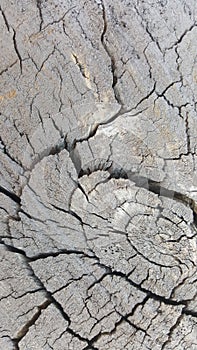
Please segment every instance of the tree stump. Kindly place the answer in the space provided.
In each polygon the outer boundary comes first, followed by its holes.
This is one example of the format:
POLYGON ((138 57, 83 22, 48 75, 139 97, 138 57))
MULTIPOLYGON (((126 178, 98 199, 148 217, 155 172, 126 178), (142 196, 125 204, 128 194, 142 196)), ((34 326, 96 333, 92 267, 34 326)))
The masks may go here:
POLYGON ((197 350, 196 324, 197 308, 196 246, 197 226, 197 60, 197 2, 193 0, 120 1, 116 0, 23 1, 1 0, 0 10, 1 40, 0 76, 1 140, 1 172, 0 195, 1 199, 0 276, 0 349, 5 350, 185 350, 197 350))

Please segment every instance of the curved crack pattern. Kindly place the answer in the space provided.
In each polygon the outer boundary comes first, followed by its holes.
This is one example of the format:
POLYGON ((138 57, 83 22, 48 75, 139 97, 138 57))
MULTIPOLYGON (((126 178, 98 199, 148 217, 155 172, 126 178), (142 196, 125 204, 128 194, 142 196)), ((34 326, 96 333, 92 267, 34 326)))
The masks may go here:
POLYGON ((0 101, 2 109, 1 162, 1 175, 0 194, 1 198, 0 275, 0 349, 44 349, 119 350, 146 349, 194 349, 196 345, 195 329, 196 307, 196 239, 197 227, 196 148, 196 57, 195 38, 196 24, 192 10, 192 3, 157 1, 153 4, 137 1, 127 2, 95 0, 95 2, 81 1, 68 9, 68 4, 39 1, 26 4, 23 0, 17 3, 17 13, 3 1, 0 9, 3 32, 2 47, 2 90, 0 101))

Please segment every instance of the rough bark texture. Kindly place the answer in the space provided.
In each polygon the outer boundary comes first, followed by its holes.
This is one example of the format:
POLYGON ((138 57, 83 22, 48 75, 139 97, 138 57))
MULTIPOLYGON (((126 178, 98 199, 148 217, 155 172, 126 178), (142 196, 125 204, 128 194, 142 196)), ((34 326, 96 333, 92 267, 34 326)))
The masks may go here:
POLYGON ((148 1, 106 0, 52 0, 0 0, 1 55, 0 59, 1 157, 0 210, 1 214, 0 267, 0 350, 86 350, 146 350, 193 350, 197 349, 196 244, 197 222, 197 119, 196 115, 197 97, 197 0, 152 0, 148 1))

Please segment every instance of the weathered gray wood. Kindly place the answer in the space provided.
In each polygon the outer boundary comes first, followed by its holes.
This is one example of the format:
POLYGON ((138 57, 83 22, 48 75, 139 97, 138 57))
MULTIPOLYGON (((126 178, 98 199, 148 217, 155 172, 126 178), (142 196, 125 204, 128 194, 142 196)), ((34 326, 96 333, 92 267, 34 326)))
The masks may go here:
POLYGON ((125 0, 51 1, 0 1, 1 50, 0 65, 1 153, 0 212, 1 216, 0 257, 0 350, 69 350, 73 349, 124 350, 164 350, 195 350, 197 346, 196 318, 197 314, 196 281, 197 248, 196 242, 197 224, 197 117, 196 113, 197 89, 196 39, 197 31, 197 4, 195 0, 129 1, 125 0))

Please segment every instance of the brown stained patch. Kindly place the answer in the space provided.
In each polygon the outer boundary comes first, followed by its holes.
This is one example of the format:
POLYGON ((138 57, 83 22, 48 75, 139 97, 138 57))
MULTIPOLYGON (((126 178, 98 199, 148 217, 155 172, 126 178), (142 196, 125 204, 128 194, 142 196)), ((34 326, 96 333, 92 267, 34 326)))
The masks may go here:
POLYGON ((28 41, 32 43, 34 43, 45 38, 46 36, 47 34, 47 36, 52 34, 54 32, 54 28, 50 28, 47 30, 43 29, 42 31, 31 35, 27 38, 26 37, 26 41, 28 41))
POLYGON ((17 90, 12 90, 8 92, 4 95, 0 95, 0 102, 4 101, 6 99, 10 99, 15 98, 17 94, 16 91, 17 90))
POLYGON ((194 80, 196 84, 197 82, 197 71, 194 71, 194 80))
POLYGON ((78 66, 80 71, 82 75, 85 79, 86 83, 86 86, 90 89, 91 89, 90 74, 85 63, 77 54, 73 53, 71 53, 71 57, 74 63, 78 66))

